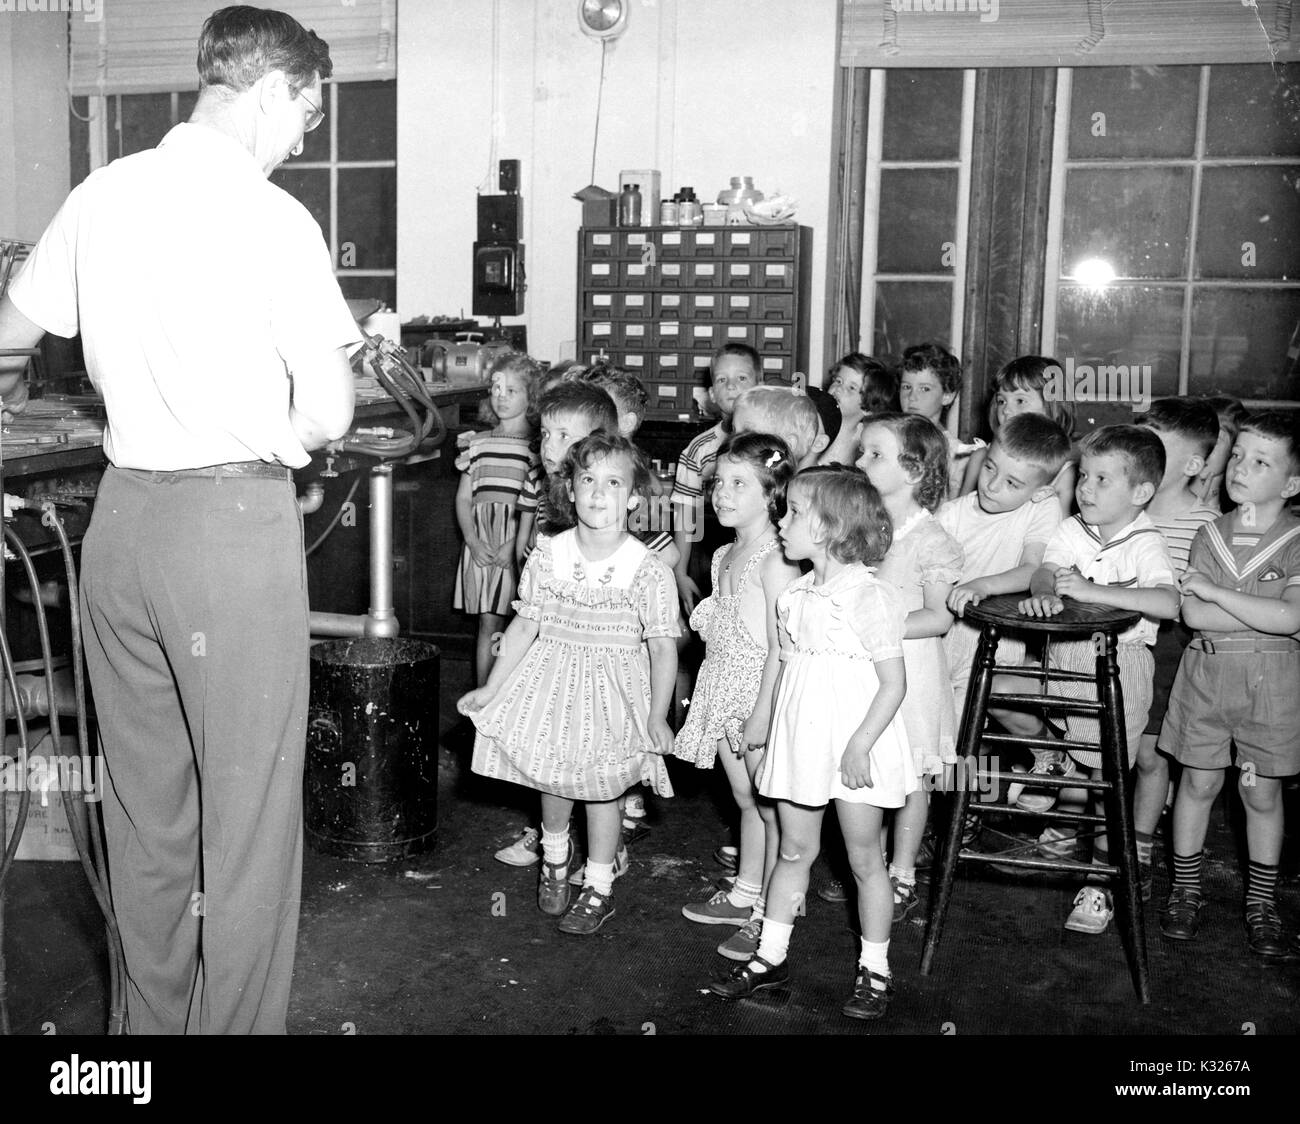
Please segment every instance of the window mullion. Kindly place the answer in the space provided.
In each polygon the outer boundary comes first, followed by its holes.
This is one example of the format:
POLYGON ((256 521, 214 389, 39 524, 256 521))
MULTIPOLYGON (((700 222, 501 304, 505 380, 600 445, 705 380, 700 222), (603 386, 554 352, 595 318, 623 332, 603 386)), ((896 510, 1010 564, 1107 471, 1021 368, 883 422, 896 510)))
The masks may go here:
POLYGON ((876 273, 878 261, 878 227, 880 218, 883 135, 886 71, 874 67, 870 72, 868 108, 866 167, 865 172, 861 302, 859 319, 860 335, 857 344, 858 349, 868 354, 873 352, 875 339, 876 273))
POLYGON ((1045 267, 1041 321, 1041 355, 1056 356, 1057 316, 1059 281, 1062 270, 1062 246, 1064 219, 1065 188, 1073 73, 1072 68, 1058 68, 1054 117, 1047 225, 1045 267))

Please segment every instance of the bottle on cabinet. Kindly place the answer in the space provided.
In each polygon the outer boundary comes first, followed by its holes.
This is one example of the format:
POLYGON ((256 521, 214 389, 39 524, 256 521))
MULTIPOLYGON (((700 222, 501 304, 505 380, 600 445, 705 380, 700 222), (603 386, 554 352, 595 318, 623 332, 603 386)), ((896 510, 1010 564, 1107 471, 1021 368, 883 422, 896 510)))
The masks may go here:
POLYGON ((642 203, 642 197, 638 184, 627 184, 619 195, 619 225, 625 227, 636 227, 641 225, 642 203))

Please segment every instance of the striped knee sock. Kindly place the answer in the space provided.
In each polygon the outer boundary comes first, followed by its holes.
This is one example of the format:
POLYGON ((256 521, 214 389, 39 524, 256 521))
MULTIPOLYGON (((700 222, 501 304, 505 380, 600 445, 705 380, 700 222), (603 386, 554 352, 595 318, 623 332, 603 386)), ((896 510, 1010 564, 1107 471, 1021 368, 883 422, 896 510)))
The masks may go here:
POLYGON ((1279 868, 1278 864, 1265 864, 1251 860, 1249 864, 1246 897, 1246 904, 1272 904, 1275 900, 1275 891, 1279 868))
POLYGON ((1173 886, 1194 889, 1199 891, 1201 882, 1201 871, 1203 856, 1203 851, 1199 851, 1193 855, 1185 856, 1175 853, 1173 857, 1174 875, 1173 886))

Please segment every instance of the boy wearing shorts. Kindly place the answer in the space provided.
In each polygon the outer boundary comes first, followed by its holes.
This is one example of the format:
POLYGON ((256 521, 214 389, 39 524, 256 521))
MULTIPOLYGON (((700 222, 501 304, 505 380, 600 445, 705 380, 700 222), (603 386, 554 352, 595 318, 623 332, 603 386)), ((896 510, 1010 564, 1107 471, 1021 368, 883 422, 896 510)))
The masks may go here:
POLYGON ((1226 468, 1225 485, 1236 510, 1199 529, 1181 583, 1184 621, 1195 631, 1175 680, 1159 742, 1184 766, 1173 811, 1174 883, 1159 922, 1163 933, 1174 940, 1195 939, 1204 902, 1200 875, 1210 810, 1221 788, 1235 742, 1240 773, 1238 787, 1245 810, 1249 865, 1244 918, 1250 950, 1271 959, 1289 954, 1274 896, 1284 832, 1282 789, 1284 779, 1300 772, 1300 594, 1300 520, 1286 508, 1300 490, 1300 439, 1294 421, 1278 411, 1251 416, 1241 425, 1226 468))

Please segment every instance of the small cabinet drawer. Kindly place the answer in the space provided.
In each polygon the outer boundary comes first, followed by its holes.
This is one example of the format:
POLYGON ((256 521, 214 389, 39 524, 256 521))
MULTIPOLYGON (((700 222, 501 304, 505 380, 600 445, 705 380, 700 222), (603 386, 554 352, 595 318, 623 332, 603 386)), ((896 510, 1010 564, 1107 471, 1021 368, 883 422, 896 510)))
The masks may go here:
POLYGON ((686 295, 678 292, 668 292, 654 294, 653 316, 658 319, 664 319, 681 318, 685 313, 685 307, 686 295))
POLYGON ((773 352, 791 352, 793 348, 792 329, 789 325, 767 324, 755 325, 756 338, 751 344, 762 353, 773 352))
POLYGON ((712 321, 719 318, 722 310, 724 298, 723 294, 707 293, 689 293, 687 297, 687 309, 686 316, 691 319, 712 321))

